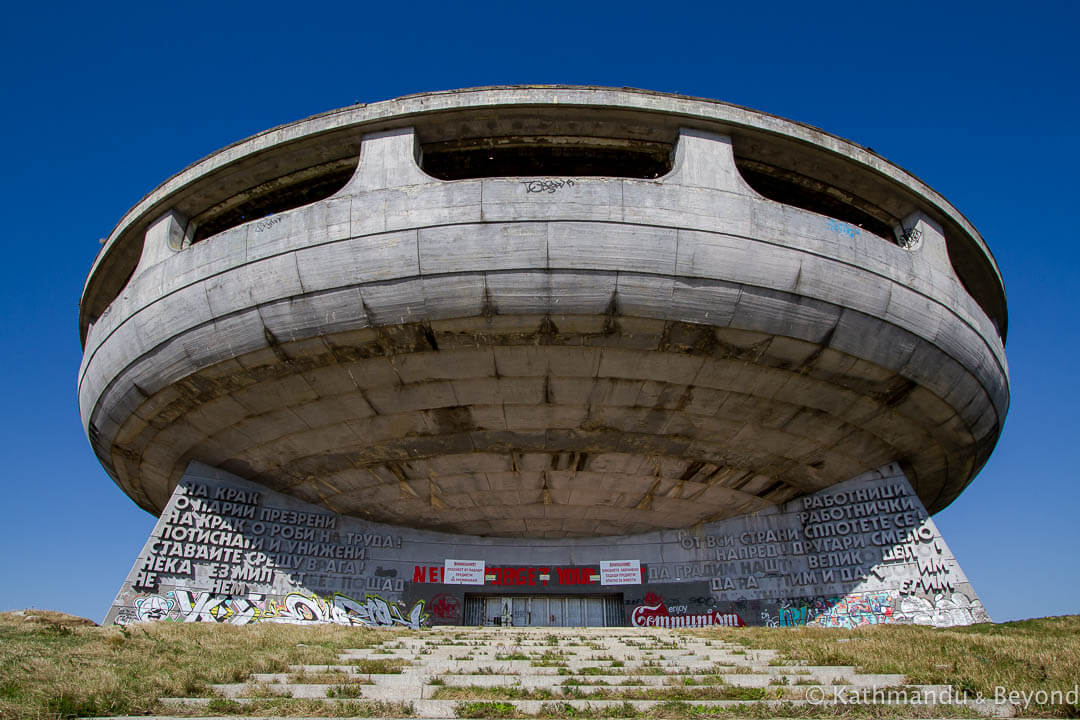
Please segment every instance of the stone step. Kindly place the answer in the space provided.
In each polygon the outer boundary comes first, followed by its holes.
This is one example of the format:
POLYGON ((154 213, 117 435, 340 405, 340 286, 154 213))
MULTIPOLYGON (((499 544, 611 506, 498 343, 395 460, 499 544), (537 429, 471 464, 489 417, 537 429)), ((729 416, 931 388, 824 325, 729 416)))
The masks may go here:
MULTIPOLYGON (((211 686, 216 693, 225 698, 256 698, 269 694, 295 698, 326 698, 338 688, 347 687, 350 693, 344 697, 396 702, 405 702, 417 699, 430 699, 443 687, 469 687, 502 688, 512 691, 521 690, 547 691, 553 695, 552 700, 571 699, 566 695, 616 694, 646 691, 676 695, 681 692, 721 694, 736 687, 771 688, 782 689, 794 699, 816 692, 819 699, 854 693, 864 694, 868 690, 898 689, 910 693, 919 693, 924 697, 942 697, 948 686, 911 685, 903 686, 898 683, 867 682, 856 685, 805 685, 795 686, 720 684, 696 684, 692 685, 647 683, 594 685, 532 684, 522 677, 518 683, 511 677, 501 677, 501 683, 491 682, 435 685, 404 682, 385 685, 375 685, 351 682, 310 684, 284 682, 219 684, 211 686)), ((492 697, 482 700, 499 701, 511 698, 511 691, 506 698, 492 697)), ((879 676, 886 679, 895 679, 895 676, 879 676)))
MULTIPOLYGON (((690 711, 689 706, 716 707, 747 706, 746 715, 768 715, 773 709, 808 704, 808 693, 816 694, 815 701, 878 692, 905 692, 925 706, 950 695, 948 687, 907 685, 903 675, 862 673, 854 666, 813 666, 783 661, 776 650, 746 650, 737 644, 663 631, 592 629, 487 629, 467 630, 457 627, 403 635, 395 633, 372 647, 346 649, 334 665, 292 665, 287 672, 254 674, 248 682, 212 686, 217 695, 243 704, 274 696, 282 715, 296 714, 288 709, 290 702, 382 702, 411 708, 416 716, 454 718, 459 705, 477 703, 481 712, 490 703, 507 703, 516 713, 535 714, 545 707, 562 715, 591 709, 596 715, 623 714, 627 707, 642 714, 662 703, 683 703, 687 710, 672 709, 676 715, 692 716, 707 710, 690 711), (764 689, 769 698, 760 700, 664 699, 662 695, 737 695, 740 689, 764 689), (444 689, 474 687, 495 697, 466 700, 434 698, 444 689), (363 673, 349 661, 369 662, 381 660, 402 664, 401 673, 363 673), (542 699, 512 698, 524 691, 551 695, 542 699), (656 699, 620 699, 617 694, 649 694, 656 699), (327 697, 343 686, 348 697, 327 697), (304 675, 322 676, 312 683, 304 675), (510 656, 528 658, 498 660, 510 656)), ((212 700, 207 698, 165 698, 162 702, 197 712, 212 700)), ((791 713, 806 715, 806 708, 791 713)))
POLYGON ((363 674, 347 672, 331 672, 323 671, 321 672, 293 673, 255 673, 250 676, 250 681, 263 684, 270 683, 286 683, 295 677, 302 677, 306 675, 323 675, 329 677, 339 677, 341 682, 366 682, 371 683, 367 675, 363 674))
POLYGON ((344 658, 361 659, 388 659, 413 658, 417 655, 416 651, 396 649, 387 651, 372 649, 360 649, 356 650, 346 650, 340 656, 344 658))
MULTIPOLYGON (((250 683, 237 683, 235 684, 220 684, 212 685, 211 689, 222 697, 229 699, 255 699, 263 697, 268 694, 299 699, 327 699, 329 689, 336 686, 323 684, 298 684, 284 683, 262 684, 255 686, 250 683)), ((355 688, 370 688, 374 686, 356 684, 355 688)), ((356 699, 359 695, 350 695, 349 699, 356 699)))
MULTIPOLYGON (((616 674, 707 674, 729 670, 730 666, 724 663, 718 668, 716 663, 709 662, 677 663, 673 661, 654 662, 625 662, 620 666, 612 667, 610 661, 594 661, 569 658, 546 661, 518 660, 452 660, 435 658, 423 663, 424 670, 429 673, 482 674, 558 674, 561 670, 563 674, 581 674, 583 668, 606 668, 622 671, 616 674)), ((763 670, 745 670, 749 674, 800 674, 793 671, 763 670)), ((811 675, 812 671, 803 674, 811 675)))
MULTIPOLYGON (((598 675, 581 676, 500 674, 502 675, 475 675, 445 674, 438 676, 444 686, 457 687, 475 686, 480 687, 515 686, 526 688, 550 688, 568 686, 568 680, 579 681, 584 684, 570 683, 576 687, 585 687, 592 683, 600 687, 626 687, 630 686, 649 687, 663 686, 672 687, 699 687, 705 682, 718 679, 724 684, 737 687, 773 687, 787 685, 793 687, 807 686, 798 684, 805 679, 802 675, 785 683, 776 683, 778 676, 749 675, 743 674, 699 675, 598 675), (689 679, 691 683, 687 684, 682 681, 689 679)), ((840 684, 829 682, 813 682, 814 686, 837 687, 882 688, 903 685, 905 679, 903 675, 885 674, 854 675, 840 684)))
MULTIPOLYGON (((480 661, 492 662, 515 661, 543 661, 556 657, 552 655, 546 656, 542 653, 529 653, 518 650, 504 649, 506 650, 465 652, 459 651, 435 651, 421 654, 392 656, 384 655, 342 655, 341 660, 395 660, 413 664, 423 661, 480 661)), ((680 654, 616 653, 601 654, 562 652, 558 654, 567 660, 581 663, 606 664, 616 663, 629 664, 639 664, 647 661, 671 664, 682 662, 745 666, 736 656, 713 655, 689 653, 680 654)))
POLYGON ((441 656, 466 654, 473 656, 493 657, 508 654, 515 654, 538 657, 544 654, 556 651, 564 655, 588 659, 624 660, 641 658, 660 659, 700 658, 715 661, 734 661, 743 659, 742 656, 721 652, 707 652, 700 650, 662 651, 643 651, 631 649, 587 650, 572 648, 524 648, 516 646, 489 648, 433 648, 427 651, 421 651, 397 655, 346 653, 344 657, 372 659, 399 657, 441 656))
MULTIPOLYGON (((670 701, 660 700, 593 700, 575 699, 534 700, 472 701, 416 699, 410 702, 415 716, 423 718, 457 718, 457 707, 463 702, 501 702, 513 707, 516 711, 525 714, 535 714, 541 712, 546 704, 555 703, 559 706, 568 706, 578 710, 593 710, 603 714, 605 710, 619 709, 628 706, 637 711, 646 711, 670 701)), ((753 708, 767 708, 770 712, 786 707, 806 706, 812 702, 801 699, 786 700, 688 700, 679 702, 688 706, 704 708, 723 708, 746 707, 749 714, 756 716, 760 713, 753 708)), ((211 698, 161 698, 162 703, 168 706, 187 708, 197 708, 209 705, 211 698)), ((306 701, 339 702, 337 698, 313 698, 306 701)), ((249 698, 236 698, 235 702, 245 704, 255 701, 249 698)))
POLYGON ((302 672, 309 673, 328 672, 339 671, 366 676, 379 674, 360 673, 356 672, 356 666, 345 664, 338 664, 336 665, 294 665, 288 666, 290 673, 297 673, 302 672))
MULTIPOLYGON (((424 686, 418 690, 415 686, 376 686, 360 684, 304 684, 286 683, 255 685, 250 683, 212 685, 212 689, 222 697, 230 699, 248 698, 253 699, 274 695, 297 699, 319 699, 330 698, 332 693, 343 687, 348 688, 348 693, 342 697, 333 699, 353 699, 376 700, 386 702, 409 702, 420 699, 433 699, 440 687, 424 686)), ((691 687, 677 686, 556 686, 544 688, 521 688, 551 693, 550 701, 559 701, 582 698, 575 696, 596 694, 631 695, 644 691, 676 695, 681 691, 706 694, 713 693, 720 695, 732 691, 732 685, 700 685, 691 687)), ((794 699, 805 695, 813 689, 822 698, 831 698, 837 693, 844 693, 847 686, 801 686, 787 689, 794 699)), ((509 694, 504 697, 491 696, 474 700, 458 700, 458 702, 505 702, 513 699, 509 694)), ((622 699, 615 697, 602 699, 622 699)))

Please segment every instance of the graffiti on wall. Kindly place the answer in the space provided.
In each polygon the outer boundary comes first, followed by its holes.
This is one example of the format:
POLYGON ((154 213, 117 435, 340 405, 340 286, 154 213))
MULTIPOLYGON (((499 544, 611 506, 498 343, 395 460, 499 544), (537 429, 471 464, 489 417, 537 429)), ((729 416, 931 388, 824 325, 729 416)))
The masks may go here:
POLYGON ((919 596, 902 597, 897 614, 900 621, 923 625, 932 625, 936 627, 944 627, 990 622, 990 618, 982 604, 977 598, 973 600, 963 593, 956 592, 951 594, 937 594, 933 600, 919 596))
POLYGON ((827 218, 827 224, 829 229, 840 234, 846 235, 850 238, 854 239, 860 232, 858 228, 844 222, 830 218, 827 218))
POLYGON ((801 601, 783 600, 779 604, 775 615, 765 610, 761 614, 761 619, 768 627, 785 627, 808 626, 836 628, 853 628, 862 626, 892 623, 896 620, 894 609, 896 598, 893 593, 882 591, 853 593, 837 597, 818 597, 801 601))
POLYGON ((140 622, 150 622, 166 619, 177 603, 171 598, 165 598, 158 595, 151 595, 138 598, 134 601, 136 619, 140 622))
POLYGON ((743 627, 744 623, 740 616, 734 613, 723 613, 713 610, 703 613, 694 613, 674 614, 670 611, 662 597, 654 593, 646 593, 644 600, 644 604, 637 607, 631 613, 631 624, 637 627, 686 628, 707 627, 714 626, 743 627))
POLYGON ((432 616, 442 620, 453 620, 461 618, 462 610, 460 601, 456 596, 448 594, 439 594, 433 597, 428 607, 432 616))
POLYGON ((866 592, 849 594, 835 599, 825 611, 808 620, 805 624, 820 627, 843 628, 852 628, 870 625, 894 623, 894 596, 888 592, 866 592))
POLYGON ((178 589, 163 594, 142 595, 133 599, 128 609, 118 615, 115 622, 119 624, 159 621, 224 623, 238 625, 265 622, 307 625, 329 623, 370 627, 399 627, 418 629, 429 622, 430 617, 425 611, 425 601, 419 600, 407 611, 402 604, 386 600, 378 595, 366 594, 361 601, 337 592, 325 598, 316 595, 297 592, 290 593, 280 600, 268 599, 259 593, 242 596, 178 589))
POLYGON ((761 622, 770 627, 813 626, 835 628, 853 628, 876 624, 905 623, 946 627, 991 621, 979 599, 971 599, 963 593, 941 593, 931 598, 887 591, 850 593, 840 597, 820 597, 802 600, 785 600, 780 602, 775 612, 761 611, 761 622))
POLYGON ((558 190, 564 187, 572 187, 576 184, 574 180, 570 179, 545 179, 538 179, 522 181, 527 193, 539 193, 543 192, 550 193, 554 193, 558 190))

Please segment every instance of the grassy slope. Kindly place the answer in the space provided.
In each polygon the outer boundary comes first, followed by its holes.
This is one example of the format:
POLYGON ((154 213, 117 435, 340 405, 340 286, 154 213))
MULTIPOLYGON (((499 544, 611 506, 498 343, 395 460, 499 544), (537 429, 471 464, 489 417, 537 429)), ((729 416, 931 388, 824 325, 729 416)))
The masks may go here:
POLYGON ((290 664, 333 664, 341 649, 364 646, 387 639, 389 632, 332 626, 303 627, 277 624, 238 626, 203 624, 156 623, 130 627, 87 627, 59 614, 28 611, 29 617, 0 612, 0 718, 44 718, 165 712, 157 697, 207 695, 208 684, 246 681, 252 672, 285 672, 290 664))
MULTIPOLYGON (((697 634, 718 637, 750 647, 776 649, 789 659, 813 665, 853 665, 868 673, 903 673, 911 684, 948 684, 972 697, 979 693, 993 699, 996 687, 1025 692, 1071 690, 1080 680, 1080 614, 997 624, 985 624, 945 629, 906 625, 871 626, 851 631, 814 628, 754 628, 693 631, 697 634)), ((1080 717, 1080 707, 1032 703, 1024 712, 1026 716, 1080 717)))
MULTIPOLYGON (((0 719, 41 718, 167 712, 155 699, 162 696, 206 695, 209 683, 244 682, 252 672, 285 672, 289 664, 331 664, 343 648, 368 646, 390 638, 390 632, 331 626, 302 627, 269 624, 240 627, 221 625, 161 623, 124 628, 99 628, 56 613, 34 611, 26 615, 0 613, 0 719)), ((992 696, 997 684, 1018 691, 1067 690, 1080 681, 1080 616, 1063 617, 944 630, 910 626, 880 626, 851 631, 815 629, 719 629, 695 632, 758 648, 775 648, 792 660, 815 664, 855 665, 867 672, 904 673, 912 683, 952 684, 961 690, 992 696)), ((1024 712, 1025 716, 1079 716, 1080 707, 1032 705, 1024 712)), ((297 706, 294 710, 267 706, 263 712, 322 714, 333 710, 324 706, 305 708, 297 706)), ((378 708, 356 707, 354 711, 379 715, 378 708)), ((240 710, 223 704, 220 710, 240 710)))

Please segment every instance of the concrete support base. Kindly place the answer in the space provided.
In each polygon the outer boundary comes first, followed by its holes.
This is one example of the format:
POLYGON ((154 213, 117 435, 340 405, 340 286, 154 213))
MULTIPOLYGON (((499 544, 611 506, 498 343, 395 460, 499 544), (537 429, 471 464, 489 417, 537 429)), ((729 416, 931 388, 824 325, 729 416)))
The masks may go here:
POLYGON ((743 625, 853 627, 869 624, 912 623, 948 626, 990 621, 976 594, 898 464, 891 464, 823 490, 763 511, 689 528, 624 536, 565 539, 498 538, 447 534, 391 526, 333 513, 202 464, 190 464, 106 616, 109 624, 162 620, 243 624, 256 622, 319 623, 417 627, 434 624, 514 624, 545 625, 620 624, 663 628, 743 625), (446 571, 448 560, 483 562, 483 584, 454 584, 446 571), (592 618, 573 610, 571 600, 602 597, 622 610, 592 618), (616 560, 635 571, 618 577, 605 566, 616 560), (500 614, 487 610, 493 597, 506 606, 500 614))

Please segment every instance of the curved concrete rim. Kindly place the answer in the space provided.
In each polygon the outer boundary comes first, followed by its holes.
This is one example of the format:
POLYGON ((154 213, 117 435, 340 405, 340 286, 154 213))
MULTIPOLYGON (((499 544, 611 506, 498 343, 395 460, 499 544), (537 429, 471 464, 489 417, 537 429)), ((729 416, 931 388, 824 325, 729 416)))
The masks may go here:
POLYGON ((519 86, 494 86, 419 93, 369 104, 359 104, 329 111, 270 129, 234 143, 205 157, 170 177, 145 196, 120 219, 99 252, 87 277, 80 300, 80 326, 86 334, 85 300, 90 284, 104 261, 130 226, 147 214, 157 210, 170 195, 198 181, 202 176, 245 157, 284 143, 315 137, 323 133, 400 117, 405 118, 444 111, 512 105, 560 105, 607 107, 679 115, 780 136, 808 144, 844 157, 886 177, 924 198, 937 210, 958 224, 973 240, 989 261, 1004 295, 1004 283, 996 260, 981 235, 960 211, 917 177, 869 149, 810 125, 722 101, 640 89, 565 85, 523 85, 519 86), (606 99, 597 97, 598 92, 606 93, 606 99))

